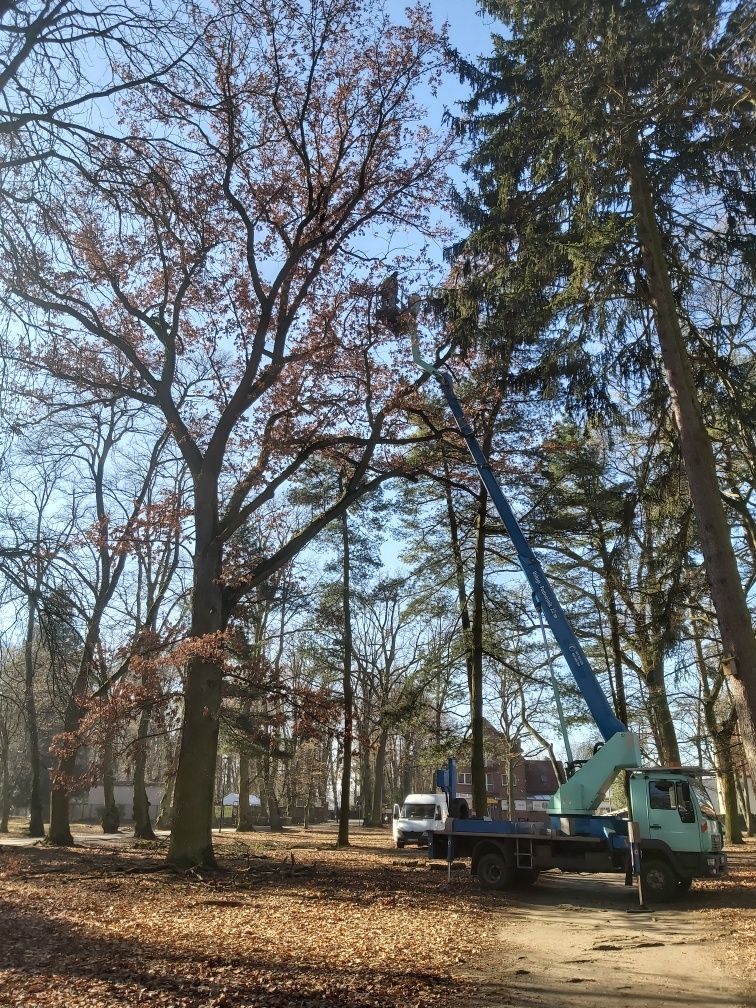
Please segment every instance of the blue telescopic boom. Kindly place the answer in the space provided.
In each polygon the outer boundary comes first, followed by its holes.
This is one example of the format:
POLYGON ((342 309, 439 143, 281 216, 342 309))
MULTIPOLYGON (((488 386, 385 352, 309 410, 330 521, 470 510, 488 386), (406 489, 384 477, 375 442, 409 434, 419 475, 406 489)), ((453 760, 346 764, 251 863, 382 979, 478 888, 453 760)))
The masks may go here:
POLYGON ((627 728, 616 716, 568 621, 538 560, 525 537, 513 512, 489 464, 455 393, 451 375, 420 359, 416 335, 413 333, 413 358, 421 368, 435 377, 440 385, 457 426, 465 441, 484 485, 514 545, 520 565, 532 589, 535 604, 540 607, 605 742, 619 732, 626 732, 627 728))

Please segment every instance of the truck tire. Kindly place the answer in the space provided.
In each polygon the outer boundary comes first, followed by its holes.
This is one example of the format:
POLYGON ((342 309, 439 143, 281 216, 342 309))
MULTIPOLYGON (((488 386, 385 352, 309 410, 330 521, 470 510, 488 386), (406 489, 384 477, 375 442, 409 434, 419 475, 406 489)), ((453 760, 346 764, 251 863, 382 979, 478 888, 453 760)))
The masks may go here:
POLYGON ((397 849, 403 849, 405 846, 405 841, 403 840, 395 840, 395 845, 397 849))
POLYGON ((503 890, 512 887, 515 876, 515 871, 512 866, 507 864, 502 854, 495 851, 488 851, 482 855, 478 861, 476 873, 482 889, 487 890, 503 890))
POLYGON ((671 866, 667 861, 657 858, 643 858, 641 865, 641 879, 644 899, 648 902, 667 902, 680 895, 679 878, 671 866))

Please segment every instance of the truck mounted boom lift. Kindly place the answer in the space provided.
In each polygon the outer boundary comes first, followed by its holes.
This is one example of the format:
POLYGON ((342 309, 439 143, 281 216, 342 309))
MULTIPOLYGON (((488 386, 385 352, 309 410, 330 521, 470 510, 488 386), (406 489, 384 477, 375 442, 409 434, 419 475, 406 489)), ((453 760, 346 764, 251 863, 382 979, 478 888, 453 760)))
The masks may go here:
MULTIPOLYGON (((629 872, 628 819, 594 814, 610 785, 620 771, 625 770, 630 818, 639 822, 644 893, 649 900, 667 900, 689 887, 693 877, 719 874, 727 870, 720 823, 698 778, 700 771, 681 768, 642 768, 638 739, 616 716, 538 560, 527 541, 455 393, 450 374, 421 358, 415 321, 416 302, 409 307, 413 359, 417 366, 437 380, 482 481, 511 539, 536 604, 541 611, 605 742, 558 789, 549 806, 550 828, 533 823, 450 816, 433 833, 432 856, 447 856, 453 847, 455 857, 470 856, 473 870, 484 888, 500 889, 534 882, 541 871, 555 869, 582 872, 629 872)), ((379 315, 398 330, 397 286, 395 276, 384 293, 384 302, 379 315)), ((444 783, 452 811, 461 807, 455 800, 455 774, 451 764, 444 783)))

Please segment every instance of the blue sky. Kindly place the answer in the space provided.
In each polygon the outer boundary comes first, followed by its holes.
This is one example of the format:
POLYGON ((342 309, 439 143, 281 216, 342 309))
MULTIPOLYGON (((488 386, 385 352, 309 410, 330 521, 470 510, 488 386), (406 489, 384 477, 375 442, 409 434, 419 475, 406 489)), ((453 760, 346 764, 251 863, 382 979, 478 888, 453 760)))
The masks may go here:
MULTIPOLYGON (((482 17, 474 0, 428 0, 436 25, 440 28, 444 23, 448 23, 451 44, 465 56, 475 57, 490 50, 491 33, 495 25, 501 31, 501 24, 488 16, 482 17)), ((439 126, 444 108, 452 108, 457 100, 465 96, 466 90, 455 77, 449 75, 436 101, 428 99, 429 118, 434 126, 439 126)), ((386 11, 396 21, 403 21, 408 0, 386 0, 386 11)))
MULTIPOLYGON (((448 27, 450 42, 463 55, 474 60, 478 56, 491 50, 491 31, 501 30, 501 23, 487 16, 482 18, 475 0, 426 0, 438 30, 446 23, 448 27)), ((449 72, 434 96, 428 88, 419 88, 416 93, 417 100, 426 110, 426 121, 433 130, 446 131, 449 126, 443 122, 444 111, 459 112, 458 103, 469 95, 468 86, 461 84, 456 75, 449 72)), ((428 252, 441 271, 447 269, 443 264, 444 246, 450 244, 454 237, 460 237, 465 228, 441 212, 440 221, 451 226, 453 234, 442 241, 433 241, 428 252)), ((388 261, 397 248, 407 252, 418 239, 414 236, 400 231, 391 235, 386 248, 381 250, 388 261)), ((406 22, 405 11, 409 5, 407 0, 384 0, 383 6, 390 19, 397 23, 406 22)), ((464 188, 464 174, 459 166, 465 159, 465 152, 461 148, 458 153, 458 165, 448 169, 450 181, 458 190, 464 188)), ((370 239, 373 252, 382 242, 377 235, 370 239)), ((421 276, 428 280, 427 271, 423 265, 421 276)), ((411 282, 405 267, 405 282, 411 282)))

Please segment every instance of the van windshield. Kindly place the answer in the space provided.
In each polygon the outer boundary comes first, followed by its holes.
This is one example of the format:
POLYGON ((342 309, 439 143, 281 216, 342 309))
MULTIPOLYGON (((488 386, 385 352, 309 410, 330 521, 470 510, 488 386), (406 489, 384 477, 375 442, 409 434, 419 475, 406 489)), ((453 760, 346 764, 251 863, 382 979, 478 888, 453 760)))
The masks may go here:
POLYGON ((408 819, 433 819, 435 814, 435 804, 417 804, 407 803, 402 808, 402 817, 408 819))

